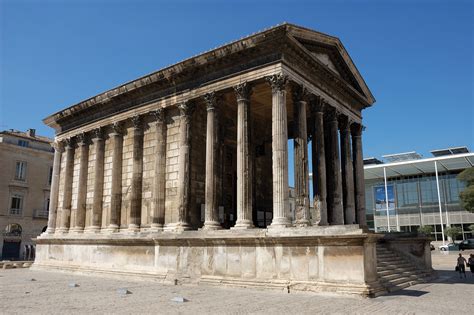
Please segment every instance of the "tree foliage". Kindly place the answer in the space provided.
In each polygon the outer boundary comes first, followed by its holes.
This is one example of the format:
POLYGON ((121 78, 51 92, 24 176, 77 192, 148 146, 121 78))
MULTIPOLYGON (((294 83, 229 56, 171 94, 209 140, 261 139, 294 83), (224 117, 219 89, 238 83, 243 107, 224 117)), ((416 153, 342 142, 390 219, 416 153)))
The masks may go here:
POLYGON ((429 236, 433 231, 433 227, 428 225, 423 225, 418 228, 418 233, 423 234, 429 236))
POLYGON ((457 179, 467 184, 465 190, 460 193, 461 206, 470 212, 474 212, 474 167, 473 167, 466 169, 459 174, 458 173, 457 179))
POLYGON ((473 232, 474 232, 474 224, 472 224, 468 226, 468 229, 473 232))
POLYGON ((445 229, 445 234, 449 237, 451 237, 454 241, 461 233, 462 235, 462 229, 459 227, 449 227, 445 229))

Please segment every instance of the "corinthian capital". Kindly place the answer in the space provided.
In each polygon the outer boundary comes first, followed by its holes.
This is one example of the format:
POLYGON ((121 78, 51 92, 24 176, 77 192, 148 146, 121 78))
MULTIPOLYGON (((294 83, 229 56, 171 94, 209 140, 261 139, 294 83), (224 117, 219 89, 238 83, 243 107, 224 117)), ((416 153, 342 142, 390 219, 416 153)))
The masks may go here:
POLYGON ((365 129, 365 128, 362 124, 355 122, 353 122, 350 127, 351 131, 351 134, 354 136, 358 136, 360 137, 365 129))
POLYGON ((338 120, 339 112, 333 107, 328 105, 326 108, 325 115, 325 119, 330 122, 337 122, 338 120))
POLYGON ((88 138, 86 133, 84 132, 82 132, 77 135, 76 136, 78 145, 82 146, 87 144, 87 142, 88 138))
POLYGON ((210 111, 215 110, 218 105, 219 100, 219 96, 213 91, 213 92, 208 93, 203 96, 204 100, 205 100, 206 104, 207 111, 210 111))
POLYGON ((179 105, 178 103, 178 107, 180 111, 181 116, 192 116, 193 112, 194 112, 195 106, 194 102, 193 102, 189 100, 182 102, 179 105))
POLYGON ((142 125, 142 120, 143 120, 141 115, 136 115, 132 117, 131 116, 131 121, 133 125, 134 128, 136 129, 140 129, 142 125))
POLYGON ((307 89, 303 85, 297 84, 292 84, 291 90, 292 94, 293 102, 296 102, 307 101, 309 94, 307 89))
POLYGON ((272 91, 273 92, 275 93, 276 92, 285 90, 286 85, 288 81, 288 77, 286 76, 281 73, 279 74, 268 76, 266 78, 267 82, 271 85, 272 91))
POLYGON ((247 82, 244 82, 234 86, 234 90, 236 95, 237 101, 241 100, 245 100, 247 101, 249 100, 252 93, 252 88, 251 84, 247 82))
POLYGON ((352 122, 352 120, 347 116, 343 114, 341 114, 338 116, 339 128, 341 131, 349 131, 350 126, 352 122))
POLYGON ((151 112, 152 115, 156 121, 157 122, 163 122, 165 118, 165 109, 163 108, 159 108, 151 112))
POLYGON ((123 131, 123 123, 119 121, 118 122, 114 122, 111 127, 112 127, 112 133, 119 135, 121 135, 123 131))
POLYGON ((98 127, 98 128, 92 130, 92 133, 93 139, 102 139, 103 137, 103 129, 102 127, 98 127))
POLYGON ((310 98, 310 109, 312 113, 320 113, 324 112, 326 106, 325 104, 325 100, 320 96, 312 95, 310 98))

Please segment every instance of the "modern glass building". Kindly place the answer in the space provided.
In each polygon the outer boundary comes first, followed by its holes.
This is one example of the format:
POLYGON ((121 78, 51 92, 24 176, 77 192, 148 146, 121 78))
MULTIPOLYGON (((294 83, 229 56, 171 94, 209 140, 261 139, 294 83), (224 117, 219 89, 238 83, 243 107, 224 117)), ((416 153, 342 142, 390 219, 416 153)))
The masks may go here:
POLYGON ((433 227, 433 240, 443 240, 442 231, 448 226, 456 226, 461 228, 463 232, 459 239, 474 237, 473 232, 469 230, 468 226, 474 224, 474 213, 467 212, 460 206, 459 193, 465 188, 465 184, 457 179, 457 175, 463 170, 474 166, 474 155, 465 147, 431 151, 434 157, 430 158, 423 158, 415 152, 390 155, 383 156, 385 163, 375 158, 364 159, 364 163, 366 191, 366 208, 369 227, 377 232, 396 231, 404 232, 415 231, 421 225, 429 225, 433 227))

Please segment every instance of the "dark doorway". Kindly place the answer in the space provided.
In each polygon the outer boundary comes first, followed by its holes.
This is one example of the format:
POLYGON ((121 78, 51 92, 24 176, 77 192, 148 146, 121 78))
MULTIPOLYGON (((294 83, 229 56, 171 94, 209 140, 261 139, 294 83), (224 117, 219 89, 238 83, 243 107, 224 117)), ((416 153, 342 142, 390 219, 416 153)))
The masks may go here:
POLYGON ((2 254, 2 260, 19 260, 20 256, 20 250, 21 240, 4 240, 2 254))

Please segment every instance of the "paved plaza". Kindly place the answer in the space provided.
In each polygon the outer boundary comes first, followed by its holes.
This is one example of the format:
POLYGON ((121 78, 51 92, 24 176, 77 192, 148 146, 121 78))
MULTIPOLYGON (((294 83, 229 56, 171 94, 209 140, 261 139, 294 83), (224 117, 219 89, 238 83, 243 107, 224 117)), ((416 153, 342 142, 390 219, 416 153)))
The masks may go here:
MULTIPOLYGON (((457 253, 442 254, 437 251, 433 253, 433 265, 439 275, 438 279, 432 282, 413 286, 407 289, 373 299, 349 296, 279 291, 196 285, 174 286, 148 281, 101 277, 55 272, 36 271, 27 269, 14 269, 0 270, 0 294, 2 302, 1 314, 56 314, 89 313, 139 314, 162 313, 166 314, 185 313, 204 314, 208 313, 221 314, 308 314, 313 313, 400 314, 468 314, 474 307, 474 276, 469 272, 466 280, 460 280, 458 274, 452 271, 457 253), (176 297, 184 297, 187 301, 181 303, 171 301, 176 297), (124 295, 117 291, 121 288, 125 288, 132 293, 124 295), (79 285, 74 288, 73 283, 79 285)), ((467 250, 463 256, 469 256, 467 250)))

